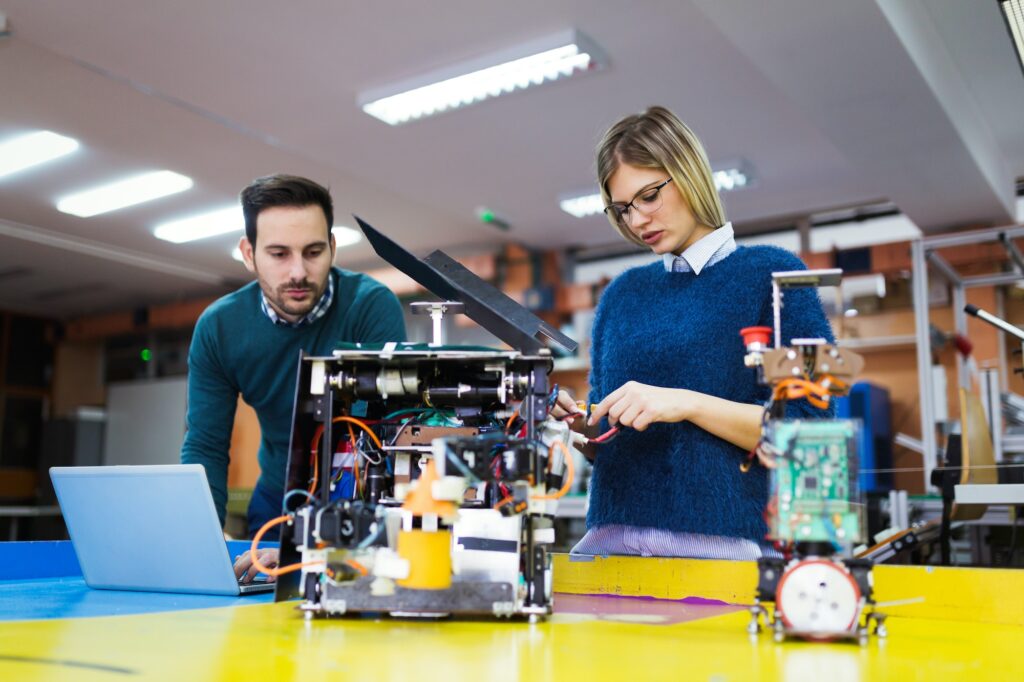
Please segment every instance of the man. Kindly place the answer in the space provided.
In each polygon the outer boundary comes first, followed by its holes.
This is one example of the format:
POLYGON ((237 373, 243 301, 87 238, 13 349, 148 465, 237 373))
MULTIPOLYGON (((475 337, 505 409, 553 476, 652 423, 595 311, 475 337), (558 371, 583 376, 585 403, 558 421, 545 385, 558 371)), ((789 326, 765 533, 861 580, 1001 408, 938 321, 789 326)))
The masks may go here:
POLYGON ((214 302, 200 317, 195 328, 189 354, 187 431, 182 449, 182 463, 200 463, 205 467, 218 514, 223 525, 226 512, 229 449, 238 394, 257 411, 263 437, 258 456, 261 473, 248 508, 248 527, 250 536, 270 519, 281 514, 299 350, 315 355, 329 355, 340 342, 380 343, 406 340, 401 306, 392 292, 367 276, 332 267, 335 250, 332 201, 327 189, 308 179, 287 175, 275 175, 257 179, 240 193, 246 232, 239 245, 246 267, 257 280, 214 302))

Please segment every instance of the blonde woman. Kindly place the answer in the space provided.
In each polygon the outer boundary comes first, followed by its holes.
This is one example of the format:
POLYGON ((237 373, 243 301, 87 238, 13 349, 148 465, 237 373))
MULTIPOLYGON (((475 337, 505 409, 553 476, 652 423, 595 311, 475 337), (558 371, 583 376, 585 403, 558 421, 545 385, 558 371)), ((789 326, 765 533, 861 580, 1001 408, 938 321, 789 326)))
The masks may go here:
MULTIPOLYGON (((769 395, 742 361, 745 351, 738 330, 753 325, 772 326, 770 273, 805 268, 791 252, 770 246, 738 247, 715 187, 705 150, 693 131, 667 109, 654 107, 623 119, 608 129, 597 150, 598 178, 609 221, 625 240, 648 248, 662 259, 623 273, 604 291, 595 314, 591 356, 590 426, 620 426, 621 433, 595 450, 586 535, 572 551, 578 554, 624 554, 753 560, 772 550, 764 540, 767 529, 763 514, 767 498, 767 472, 759 465, 744 474, 739 466, 759 440, 763 405, 769 395)), ((808 288, 787 292, 782 323, 783 343, 793 338, 822 337, 832 342, 833 335, 816 293, 808 288)), ((793 404, 788 416, 821 415, 807 404, 793 404)), ((556 416, 576 409, 564 394, 555 409, 556 416)))

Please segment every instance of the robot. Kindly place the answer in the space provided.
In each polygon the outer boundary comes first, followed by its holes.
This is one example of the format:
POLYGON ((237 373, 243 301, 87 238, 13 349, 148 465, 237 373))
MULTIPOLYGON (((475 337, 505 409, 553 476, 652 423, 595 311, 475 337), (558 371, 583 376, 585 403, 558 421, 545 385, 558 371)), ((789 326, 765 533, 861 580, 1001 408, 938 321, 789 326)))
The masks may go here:
POLYGON ((766 516, 770 535, 782 556, 759 559, 757 596, 748 630, 753 636, 762 630, 762 617, 778 643, 789 637, 821 641, 852 639, 865 644, 870 634, 885 637, 885 615, 875 610, 870 560, 852 558, 852 549, 864 536, 863 505, 859 503, 857 449, 862 429, 858 420, 803 420, 786 418, 786 402, 801 398, 824 409, 832 397, 846 395, 852 379, 863 367, 862 357, 845 349, 828 345, 824 339, 793 339, 790 347, 780 347, 781 311, 784 288, 839 285, 841 269, 772 273, 774 328, 752 327, 741 331, 747 351, 744 364, 756 370, 758 381, 773 389, 764 414, 761 441, 743 465, 745 471, 758 463, 769 468, 770 489, 766 516), (764 605, 774 604, 771 613, 764 605), (774 334, 774 348, 768 344, 774 334))
POLYGON ((543 618, 552 612, 551 546, 555 542, 554 515, 559 500, 572 485, 574 444, 582 441, 565 424, 548 418, 549 405, 558 389, 547 381, 553 358, 543 339, 574 351, 576 344, 438 250, 420 261, 362 220, 356 219, 377 253, 444 300, 413 305, 414 311, 431 315, 434 337, 430 344, 388 343, 379 347, 345 346, 324 357, 302 356, 299 360, 283 514, 263 528, 254 543, 274 524, 281 528, 280 568, 271 569, 278 577, 275 600, 298 598, 306 617, 369 613, 431 618, 446 615, 543 618), (510 350, 443 345, 441 316, 462 311, 514 349, 510 350))

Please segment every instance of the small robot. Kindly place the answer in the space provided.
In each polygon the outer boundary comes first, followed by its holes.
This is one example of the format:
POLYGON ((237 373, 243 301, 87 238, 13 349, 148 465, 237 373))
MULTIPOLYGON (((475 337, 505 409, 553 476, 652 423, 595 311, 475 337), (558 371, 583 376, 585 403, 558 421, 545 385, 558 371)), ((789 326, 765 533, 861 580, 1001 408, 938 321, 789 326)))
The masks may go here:
POLYGON ((884 615, 874 610, 871 560, 852 558, 852 549, 864 536, 863 505, 859 501, 857 452, 862 430, 859 420, 841 419, 786 419, 786 403, 803 398, 818 408, 826 408, 833 397, 847 394, 851 380, 864 366, 861 356, 829 344, 823 339, 793 339, 789 347, 780 346, 782 290, 797 287, 837 286, 843 271, 836 269, 772 273, 774 327, 749 327, 741 331, 747 351, 744 364, 757 370, 758 381, 771 387, 771 396, 765 409, 761 440, 743 466, 745 471, 759 463, 769 469, 770 490, 766 515, 770 538, 779 550, 779 556, 765 557, 758 561, 759 577, 756 602, 751 608, 750 633, 756 635, 762 628, 762 617, 778 643, 789 637, 821 641, 852 639, 864 644, 871 633, 885 637, 884 615), (774 332, 774 348, 768 343, 774 332), (763 604, 774 604, 771 612, 763 604))

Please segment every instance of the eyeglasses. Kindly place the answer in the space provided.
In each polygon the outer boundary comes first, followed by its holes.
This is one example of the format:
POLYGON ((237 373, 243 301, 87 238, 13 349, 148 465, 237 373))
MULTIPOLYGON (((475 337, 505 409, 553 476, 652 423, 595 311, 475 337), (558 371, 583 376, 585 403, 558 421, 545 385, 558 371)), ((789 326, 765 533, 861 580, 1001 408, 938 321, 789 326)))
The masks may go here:
POLYGON ((626 229, 630 229, 632 218, 631 210, 633 209, 645 215, 650 215, 657 211, 662 204, 661 190, 673 180, 670 176, 667 180, 653 187, 638 192, 630 202, 624 204, 620 203, 613 203, 604 208, 605 213, 615 220, 618 225, 626 229))

